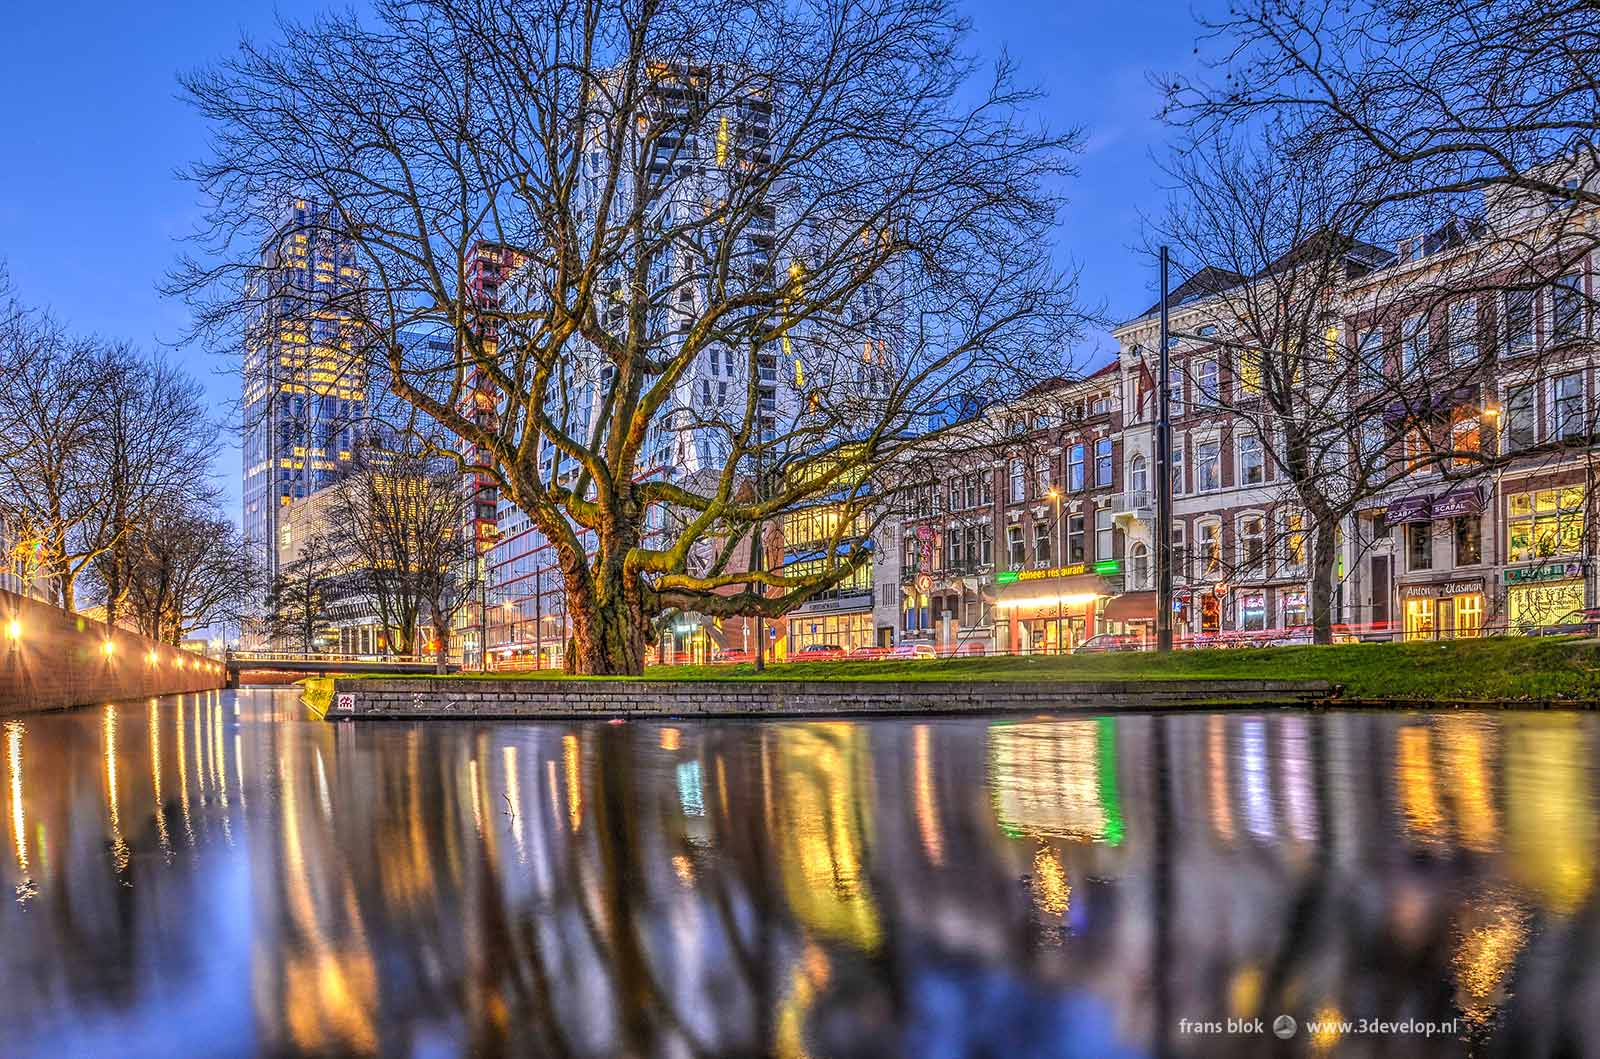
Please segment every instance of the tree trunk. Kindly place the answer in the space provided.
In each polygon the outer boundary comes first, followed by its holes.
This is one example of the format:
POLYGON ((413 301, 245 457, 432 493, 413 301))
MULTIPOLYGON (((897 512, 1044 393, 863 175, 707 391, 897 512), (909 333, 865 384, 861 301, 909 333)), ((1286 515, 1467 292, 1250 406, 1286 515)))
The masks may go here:
POLYGON ((603 569, 595 571, 599 601, 591 606, 569 606, 572 623, 572 638, 565 660, 566 672, 579 675, 642 675, 644 667, 647 619, 636 589, 629 591, 620 572, 614 573, 609 584, 600 581, 603 569))
POLYGON ((1313 643, 1330 645, 1333 641, 1333 620, 1332 607, 1336 561, 1336 524, 1326 520, 1317 520, 1312 553, 1312 570, 1309 588, 1313 627, 1313 643))

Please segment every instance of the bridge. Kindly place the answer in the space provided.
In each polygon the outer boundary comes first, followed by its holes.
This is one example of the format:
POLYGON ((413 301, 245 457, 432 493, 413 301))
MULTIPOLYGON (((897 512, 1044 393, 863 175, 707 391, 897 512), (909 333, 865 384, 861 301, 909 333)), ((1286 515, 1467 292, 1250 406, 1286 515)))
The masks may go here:
POLYGON ((243 683, 289 683, 308 675, 367 673, 398 675, 433 673, 437 667, 434 659, 409 659, 368 655, 255 651, 231 651, 225 657, 229 687, 236 687, 243 683))

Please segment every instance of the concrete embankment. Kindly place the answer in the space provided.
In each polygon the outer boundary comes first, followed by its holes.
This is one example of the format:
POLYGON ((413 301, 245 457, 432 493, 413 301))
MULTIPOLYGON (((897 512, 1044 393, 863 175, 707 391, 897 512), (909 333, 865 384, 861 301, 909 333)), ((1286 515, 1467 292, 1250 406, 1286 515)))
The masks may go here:
POLYGON ((0 590, 0 716, 223 688, 226 680, 223 665, 178 648, 0 590))
POLYGON ((1130 709, 1241 705, 1309 705, 1329 695, 1326 681, 1223 680, 1035 681, 789 681, 781 680, 669 681, 641 679, 570 680, 412 679, 338 678, 309 689, 306 701, 330 720, 355 719, 482 718, 859 716, 863 715, 1005 713, 1085 709, 1130 709))

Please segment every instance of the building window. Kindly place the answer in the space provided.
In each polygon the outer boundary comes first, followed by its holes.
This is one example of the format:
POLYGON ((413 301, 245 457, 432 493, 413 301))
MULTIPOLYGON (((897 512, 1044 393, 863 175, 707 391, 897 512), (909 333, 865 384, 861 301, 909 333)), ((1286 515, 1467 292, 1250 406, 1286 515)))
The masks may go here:
POLYGON ((1070 565, 1082 564, 1085 560, 1085 517, 1080 514, 1069 515, 1066 563, 1070 565))
POLYGON ((1304 590, 1282 591, 1279 596, 1282 615, 1282 625, 1287 629, 1306 625, 1308 621, 1307 594, 1304 590))
MULTIPOLYGON (((990 523, 984 522, 977 527, 978 552, 977 560, 980 565, 986 567, 992 564, 993 528, 990 523)), ((969 532, 969 549, 972 535, 969 532)))
POLYGON ((1096 441, 1095 446, 1095 463, 1096 485, 1101 488, 1108 487, 1112 484, 1113 476, 1113 440, 1107 436, 1096 441))
POLYGON ((1482 562, 1481 519, 1480 515, 1472 515, 1454 518, 1455 566, 1475 566, 1482 562))
POLYGON ((1240 568, 1246 576, 1261 576, 1265 567, 1266 547, 1263 516, 1258 515, 1247 515, 1238 521, 1238 543, 1240 568))
POLYGON ((1069 449, 1069 459, 1067 489, 1074 492, 1081 491, 1085 485, 1085 463, 1086 449, 1084 444, 1076 443, 1069 449))
POLYGON ((1148 466, 1145 457, 1141 454, 1135 454, 1130 461, 1128 473, 1130 492, 1136 497, 1144 497, 1148 490, 1148 466))
POLYGON ((1470 467, 1478 462, 1472 454, 1480 451, 1481 440, 1480 429, 1480 421, 1475 409, 1465 409, 1457 408, 1452 415, 1452 428, 1451 437, 1452 451, 1457 454, 1453 457, 1453 464, 1458 467, 1470 467))
POLYGON ((1286 571, 1296 572, 1305 570, 1307 554, 1307 539, 1304 514, 1300 512, 1290 512, 1285 515, 1283 521, 1283 558, 1286 571))
POLYGON ((1197 403, 1215 404, 1219 401, 1218 378, 1218 365, 1215 359, 1206 359, 1198 362, 1196 374, 1197 403))
POLYGON ((1239 627, 1244 631, 1263 631, 1266 627, 1265 593, 1261 592, 1242 593, 1238 598, 1239 604, 1239 627))
POLYGON ((1508 394, 1504 411, 1504 451, 1511 452, 1531 447, 1537 442, 1537 387, 1531 383, 1511 389, 1508 394))
POLYGON ((948 510, 953 511, 963 510, 963 504, 962 483, 960 478, 951 478, 948 483, 948 491, 949 503, 948 510))
POLYGON ((1238 476, 1240 485, 1258 485, 1265 482, 1265 469, 1261 438, 1254 436, 1244 436, 1238 439, 1238 476))
POLYGON ((1550 439, 1568 439, 1580 437, 1588 433, 1585 426, 1583 410, 1583 375, 1577 372, 1555 378, 1552 382, 1551 417, 1550 439))
POLYGON ((1010 525, 1007 532, 1008 552, 1008 565, 1012 570, 1020 569, 1025 565, 1026 559, 1023 533, 1020 525, 1010 525))
POLYGON ((1427 361, 1428 332, 1427 317, 1421 313, 1407 318, 1402 325, 1402 371, 1409 374, 1418 370, 1427 361))
POLYGON ((1357 349, 1361 372, 1359 384, 1365 387, 1377 386, 1385 377, 1385 368, 1383 346, 1383 331, 1375 327, 1360 334, 1357 349))
POLYGON ((1035 521, 1035 559, 1040 566, 1048 565, 1052 558, 1052 525, 1043 519, 1035 521))
POLYGON ((1407 544, 1408 571, 1424 571, 1432 568, 1432 527, 1430 522, 1420 521, 1405 524, 1407 544))
POLYGON ((1137 589, 1146 589, 1150 587, 1150 557, 1149 548, 1142 542, 1135 542, 1130 549, 1132 573, 1132 588, 1137 589))
POLYGON ((1204 493, 1221 489, 1220 443, 1216 440, 1200 441, 1196 446, 1197 454, 1197 491, 1204 493))
POLYGON ((1259 350, 1245 349, 1238 352, 1236 366, 1240 392, 1251 397, 1262 393, 1264 356, 1259 350))
POLYGON ((1183 439, 1174 437, 1170 455, 1170 461, 1172 489, 1174 496, 1181 496, 1185 493, 1184 474, 1184 454, 1183 439))
POLYGON ((946 569, 951 571, 961 569, 962 564, 965 532, 961 526, 952 526, 947 528, 945 533, 946 543, 946 569))
POLYGON ((1052 484, 1052 474, 1051 461, 1049 455, 1038 455, 1035 460, 1035 496, 1044 496, 1050 492, 1052 484))
POLYGON ((1534 341, 1534 292, 1527 290, 1513 290, 1505 292, 1505 346, 1507 353, 1514 354, 1532 349, 1534 341))
POLYGON ((1025 461, 1020 457, 1014 457, 1009 462, 1009 471, 1010 501, 1014 503, 1024 501, 1026 497, 1025 461))
POLYGON ((1200 572, 1202 577, 1208 580, 1216 580, 1221 574, 1221 554, 1220 523, 1208 522, 1199 525, 1199 548, 1200 572))
POLYGON ((1103 508, 1096 511, 1096 546, 1095 557, 1096 561, 1114 558, 1113 521, 1113 512, 1108 508, 1103 508))
POLYGON ((1508 497, 1507 541, 1509 562, 1517 563, 1579 554, 1583 545, 1585 510, 1585 486, 1573 485, 1560 488, 1514 494, 1508 497))
POLYGON ((1474 362, 1477 358, 1477 299, 1468 299, 1452 304, 1449 310, 1448 320, 1450 359, 1453 366, 1463 366, 1474 362))
POLYGON ((1173 525, 1170 541, 1171 555, 1170 559, 1174 580, 1187 580, 1189 576, 1187 547, 1186 546, 1186 527, 1184 523, 1178 522, 1173 525))
POLYGON ((1584 304, 1581 276, 1574 274, 1558 278, 1550 289, 1551 301, 1551 336, 1553 342, 1571 342, 1586 334, 1584 304))

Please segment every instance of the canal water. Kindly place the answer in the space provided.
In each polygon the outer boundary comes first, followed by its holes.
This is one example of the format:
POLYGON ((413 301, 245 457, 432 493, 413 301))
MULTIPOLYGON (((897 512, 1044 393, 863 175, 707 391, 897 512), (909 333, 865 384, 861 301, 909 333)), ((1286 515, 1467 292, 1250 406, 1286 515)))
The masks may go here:
POLYGON ((291 691, 244 690, 22 718, 0 728, 0 1055, 31 1056, 312 1054, 662 1056, 1576 1055, 1600 1049, 1597 717, 1554 713, 1250 713, 798 722, 326 724, 308 719, 291 691), (1297 1021, 1282 1041, 1271 1026, 1283 1013, 1297 1021))

